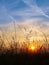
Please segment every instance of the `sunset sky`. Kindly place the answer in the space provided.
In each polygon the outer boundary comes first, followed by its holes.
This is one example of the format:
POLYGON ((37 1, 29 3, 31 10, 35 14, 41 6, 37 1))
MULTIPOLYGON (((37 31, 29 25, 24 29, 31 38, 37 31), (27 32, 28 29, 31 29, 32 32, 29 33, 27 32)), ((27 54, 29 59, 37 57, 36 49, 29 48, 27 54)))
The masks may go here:
POLYGON ((12 36, 14 34, 15 34, 13 31, 15 30, 17 36, 17 39, 21 39, 22 42, 22 38, 24 40, 26 40, 26 37, 29 37, 31 41, 34 37, 34 39, 40 39, 38 38, 43 39, 41 37, 45 36, 43 35, 43 31, 45 35, 48 36, 49 34, 48 30, 49 32, 49 0, 0 0, 0 35, 2 30, 4 34, 5 32, 6 34, 5 33, 6 37, 9 33, 9 36, 8 36, 10 40, 10 36, 12 32, 12 36), (14 26, 15 24, 15 28, 14 26))

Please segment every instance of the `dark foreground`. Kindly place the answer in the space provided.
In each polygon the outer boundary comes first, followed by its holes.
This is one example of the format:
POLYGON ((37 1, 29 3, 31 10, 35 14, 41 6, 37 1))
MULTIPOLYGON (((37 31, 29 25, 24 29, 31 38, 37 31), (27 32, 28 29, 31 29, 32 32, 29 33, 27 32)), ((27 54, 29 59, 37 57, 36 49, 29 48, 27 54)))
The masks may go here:
POLYGON ((4 54, 0 55, 0 65, 8 65, 6 64, 11 65, 49 65, 49 53, 45 54, 39 54, 41 53, 33 54, 22 53, 18 54, 14 54, 10 53, 12 54, 8 53, 6 54, 4 54))

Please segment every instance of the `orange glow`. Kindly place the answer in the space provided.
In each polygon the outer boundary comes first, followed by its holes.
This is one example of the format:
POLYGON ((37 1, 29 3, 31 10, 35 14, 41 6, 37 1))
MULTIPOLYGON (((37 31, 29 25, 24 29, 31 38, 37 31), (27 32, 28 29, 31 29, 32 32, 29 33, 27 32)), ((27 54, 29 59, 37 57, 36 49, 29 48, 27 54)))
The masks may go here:
POLYGON ((36 49, 35 46, 30 46, 32 47, 29 49, 34 50, 36 49))
POLYGON ((36 45, 30 45, 28 48, 29 52, 34 53, 36 53, 38 49, 36 45))

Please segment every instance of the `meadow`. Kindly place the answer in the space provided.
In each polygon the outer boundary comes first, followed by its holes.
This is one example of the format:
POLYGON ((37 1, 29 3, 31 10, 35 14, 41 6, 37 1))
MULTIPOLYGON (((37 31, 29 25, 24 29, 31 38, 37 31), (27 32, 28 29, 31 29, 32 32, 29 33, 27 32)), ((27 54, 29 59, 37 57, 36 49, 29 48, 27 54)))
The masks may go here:
POLYGON ((25 27, 21 27, 21 25, 18 25, 17 29, 14 24, 14 33, 13 30, 11 31, 7 29, 3 29, 3 31, 0 26, 0 65, 5 65, 3 64, 8 65, 6 64, 13 65, 18 65, 18 64, 22 65, 26 64, 24 65, 47 65, 45 64, 49 65, 49 36, 46 35, 45 32, 39 30, 35 31, 37 28, 38 27, 33 28, 29 26, 30 27, 26 26, 29 28, 26 29, 25 27), (39 31, 41 32, 39 34, 39 31))

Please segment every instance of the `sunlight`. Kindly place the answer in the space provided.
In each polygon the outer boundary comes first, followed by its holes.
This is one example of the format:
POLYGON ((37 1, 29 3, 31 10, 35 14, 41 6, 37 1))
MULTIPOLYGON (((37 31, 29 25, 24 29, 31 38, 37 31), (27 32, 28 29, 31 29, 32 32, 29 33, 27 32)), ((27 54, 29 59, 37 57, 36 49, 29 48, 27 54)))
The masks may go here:
POLYGON ((35 45, 30 45, 28 49, 30 51, 28 52, 35 53, 36 53, 38 49, 39 48, 35 45))
POLYGON ((29 49, 34 50, 36 49, 35 46, 30 46, 32 47, 29 49))

